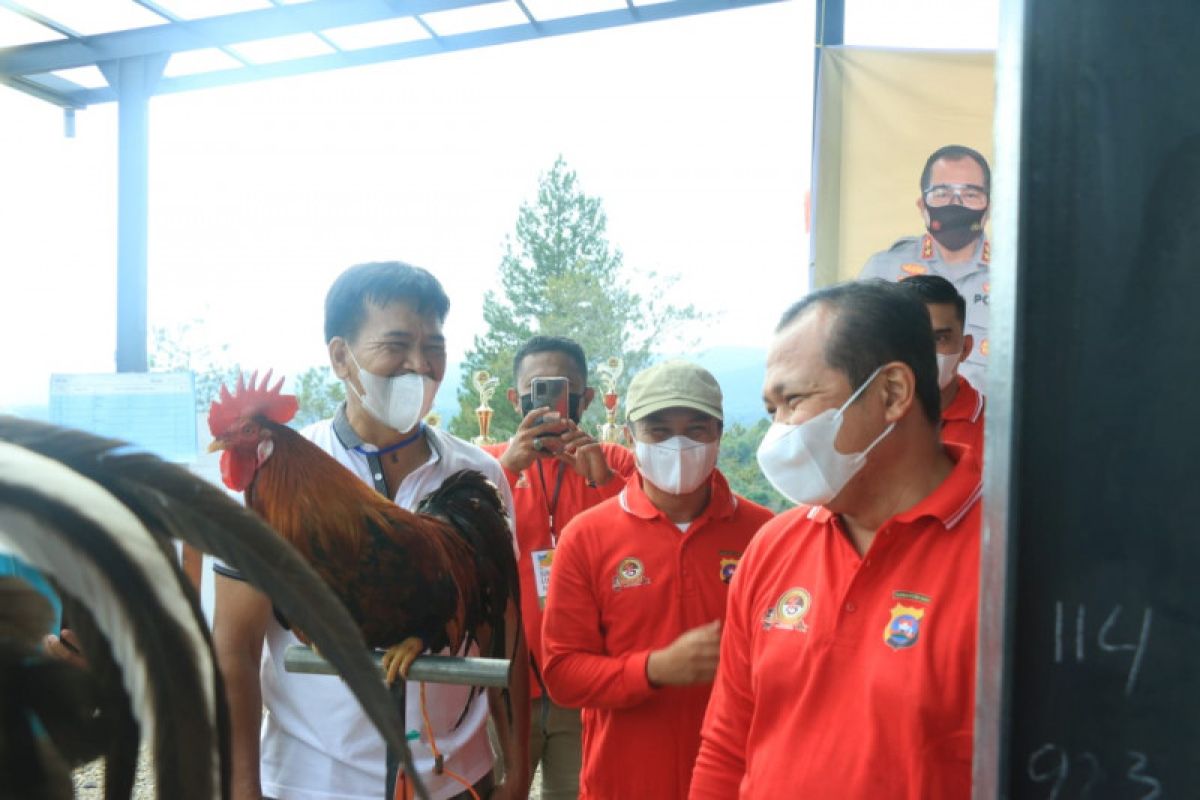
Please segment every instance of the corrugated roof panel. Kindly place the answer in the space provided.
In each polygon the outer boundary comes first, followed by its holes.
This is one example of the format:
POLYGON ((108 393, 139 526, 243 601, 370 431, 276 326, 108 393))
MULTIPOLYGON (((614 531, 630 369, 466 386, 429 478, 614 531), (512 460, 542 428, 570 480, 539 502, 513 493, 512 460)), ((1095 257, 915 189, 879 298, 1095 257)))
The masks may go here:
POLYGON ((0 47, 8 47, 56 40, 66 38, 45 26, 5 8, 0 8, 0 47))
POLYGON ((82 35, 93 35, 165 23, 162 17, 129 0, 22 0, 22 5, 69 28, 82 35))
POLYGON ((108 85, 106 80, 100 70, 93 66, 55 71, 51 74, 86 88, 102 88, 108 85))
POLYGON ((169 77, 175 77, 225 69, 234 69, 243 65, 232 56, 216 48, 207 48, 199 50, 181 52, 172 54, 164 70, 164 76, 169 77))
POLYGON ((524 0, 526 6, 538 21, 557 19, 587 14, 629 8, 624 0, 524 0))
POLYGON ((158 5, 184 19, 194 19, 232 14, 272 7, 268 0, 156 0, 158 5))
POLYGON ((522 24, 528 24, 529 20, 516 4, 511 2, 501 2, 452 10, 435 12, 420 16, 438 35, 451 35, 511 26, 522 24))
POLYGON ((345 50, 353 50, 419 40, 429 38, 429 34, 412 17, 402 17, 394 19, 328 29, 322 32, 339 47, 345 50))
POLYGON ((298 35, 284 36, 244 43, 228 48, 254 63, 270 63, 314 56, 325 55, 335 52, 332 48, 313 34, 300 34, 298 35))

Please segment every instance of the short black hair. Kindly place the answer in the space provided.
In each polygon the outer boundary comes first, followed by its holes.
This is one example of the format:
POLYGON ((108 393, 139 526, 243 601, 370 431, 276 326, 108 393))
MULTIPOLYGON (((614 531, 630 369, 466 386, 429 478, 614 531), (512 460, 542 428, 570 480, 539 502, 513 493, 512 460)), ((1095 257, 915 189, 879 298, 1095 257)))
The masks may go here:
POLYGON ((549 352, 562 353, 572 359, 580 370, 585 385, 587 385, 588 369, 586 357, 582 346, 576 341, 566 337, 535 335, 528 340, 518 349, 513 361, 513 375, 514 387, 517 383, 519 370, 521 364, 526 357, 536 354, 549 352))
POLYGON ((926 304, 953 305, 959 322, 965 326, 966 306, 965 299, 952 283, 946 279, 937 275, 928 274, 909 276, 901 280, 899 284, 911 291, 926 304))
POLYGON ((882 365, 895 361, 908 365, 915 375, 915 391, 926 417, 934 426, 940 422, 940 397, 934 338, 928 309, 915 293, 889 282, 873 279, 841 283, 812 292, 785 311, 776 329, 777 334, 808 310, 822 305, 829 308, 837 314, 825 346, 824 357, 828 365, 844 373, 853 389, 857 389, 882 365))
POLYGON ((922 195, 928 190, 933 164, 942 159, 954 161, 970 158, 980 165, 983 175, 983 188, 990 196, 991 180, 991 171, 987 160, 975 149, 961 145, 946 145, 933 152, 926 161, 920 179, 920 188, 922 195))
POLYGON ((350 341, 356 337, 365 319, 367 303, 383 306, 399 301, 411 304, 420 315, 433 314, 443 323, 449 309, 449 300, 439 281, 427 270, 398 261, 359 263, 347 269, 334 281, 326 296, 324 328, 326 344, 337 336, 350 341))

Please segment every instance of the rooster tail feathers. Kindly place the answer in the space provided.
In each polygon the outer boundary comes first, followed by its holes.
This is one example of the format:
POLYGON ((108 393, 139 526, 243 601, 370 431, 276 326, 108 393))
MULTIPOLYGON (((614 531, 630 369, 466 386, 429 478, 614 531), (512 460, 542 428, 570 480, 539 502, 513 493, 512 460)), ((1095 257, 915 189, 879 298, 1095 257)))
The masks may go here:
MULTIPOLYGON (((186 798, 211 797, 221 789, 223 765, 216 735, 216 664, 185 595, 178 591, 178 567, 163 554, 149 533, 126 508, 100 487, 51 460, 12 445, 0 444, 0 540, 9 542, 31 565, 52 577, 65 594, 87 602, 98 627, 110 644, 135 715, 154 742, 159 788, 165 795, 186 798)), ((136 759, 136 728, 131 736, 111 745, 110 753, 130 753, 136 759)))
MULTIPOLYGON (((216 488, 182 468, 120 442, 54 426, 0 415, 0 439, 48 456, 100 484, 141 518, 148 528, 164 537, 177 538, 219 559, 240 572, 249 584, 265 594, 296 629, 303 630, 325 659, 336 668, 386 742, 401 755, 406 771, 413 772, 404 726, 367 650, 358 627, 344 606, 298 552, 261 519, 216 488)), ((424 786, 417 780, 417 796, 426 797, 424 786)))
POLYGON ((512 534, 500 495, 495 486, 480 471, 464 470, 453 474, 437 489, 421 501, 417 512, 443 518, 471 546, 480 584, 478 590, 484 619, 493 631, 493 655, 504 656, 504 618, 507 604, 511 599, 519 609, 519 589, 512 534))

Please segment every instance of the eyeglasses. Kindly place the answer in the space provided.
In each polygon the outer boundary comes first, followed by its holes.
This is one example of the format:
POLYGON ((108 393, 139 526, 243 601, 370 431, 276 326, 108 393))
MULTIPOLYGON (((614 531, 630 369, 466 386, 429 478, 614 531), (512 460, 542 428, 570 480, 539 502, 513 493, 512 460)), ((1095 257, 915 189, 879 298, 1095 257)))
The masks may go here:
POLYGON ((971 209, 982 209, 988 205, 988 195, 986 190, 981 186, 970 184, 938 184, 931 187, 925 191, 923 196, 926 204, 933 207, 940 207, 949 205, 957 198, 959 204, 971 209))

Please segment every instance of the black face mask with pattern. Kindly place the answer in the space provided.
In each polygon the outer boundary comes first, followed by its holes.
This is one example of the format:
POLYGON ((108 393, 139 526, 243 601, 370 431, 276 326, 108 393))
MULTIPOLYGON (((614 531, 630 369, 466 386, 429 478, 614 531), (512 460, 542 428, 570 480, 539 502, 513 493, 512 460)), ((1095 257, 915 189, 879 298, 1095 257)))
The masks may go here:
MULTIPOLYGON (((568 393, 568 414, 570 418, 578 424, 581 420, 581 412, 580 407, 582 400, 582 394, 572 393, 568 393)), ((532 394, 529 393, 521 395, 519 399, 523 417, 528 415, 534 409, 532 394)))
POLYGON ((959 251, 983 235, 983 219, 986 209, 970 209, 961 205, 952 204, 938 207, 927 207, 929 218, 927 230, 941 246, 951 251, 959 251))

